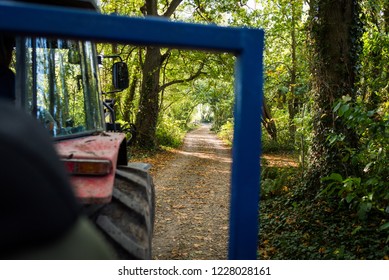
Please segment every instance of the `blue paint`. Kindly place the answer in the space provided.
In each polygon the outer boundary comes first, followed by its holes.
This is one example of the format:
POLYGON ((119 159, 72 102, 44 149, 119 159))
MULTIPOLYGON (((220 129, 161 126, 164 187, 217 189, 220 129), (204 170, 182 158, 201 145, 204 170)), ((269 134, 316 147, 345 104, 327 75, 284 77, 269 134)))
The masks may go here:
POLYGON ((97 42, 118 42, 136 45, 155 45, 179 48, 226 52, 232 53, 237 56, 235 90, 235 118, 231 191, 230 224, 229 259, 257 259, 258 211, 260 175, 260 127, 263 76, 262 71, 262 55, 264 36, 263 30, 254 29, 221 27, 214 25, 205 25, 173 22, 158 18, 137 18, 103 15, 87 11, 28 5, 24 4, 0 2, 0 30, 23 35, 33 35, 91 40, 97 42))
POLYGON ((229 259, 256 259, 257 246, 252 245, 257 243, 258 231, 258 211, 259 195, 260 173, 260 148, 261 144, 260 139, 261 135, 260 112, 262 100, 262 65, 263 33, 252 30, 248 30, 242 29, 243 44, 246 46, 237 58, 236 68, 235 91, 235 110, 234 114, 235 118, 232 173, 231 193, 229 259))

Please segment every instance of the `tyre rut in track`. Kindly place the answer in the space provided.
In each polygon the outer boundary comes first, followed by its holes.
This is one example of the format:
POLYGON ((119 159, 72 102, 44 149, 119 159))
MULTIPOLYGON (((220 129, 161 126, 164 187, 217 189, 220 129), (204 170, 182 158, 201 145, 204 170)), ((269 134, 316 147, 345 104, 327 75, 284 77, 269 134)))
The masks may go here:
POLYGON ((209 130, 209 126, 204 125, 199 128, 187 134, 183 146, 172 159, 164 167, 153 174, 156 192, 156 206, 155 227, 153 243, 153 259, 227 259, 229 207, 230 187, 231 150, 226 146, 209 130))

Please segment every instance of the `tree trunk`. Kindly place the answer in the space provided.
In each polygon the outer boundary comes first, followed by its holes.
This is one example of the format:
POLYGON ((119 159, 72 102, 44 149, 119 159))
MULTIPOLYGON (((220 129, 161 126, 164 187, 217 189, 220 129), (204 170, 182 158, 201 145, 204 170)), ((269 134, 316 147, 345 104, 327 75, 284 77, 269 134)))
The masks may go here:
POLYGON ((122 113, 123 119, 125 122, 129 123, 133 123, 134 121, 133 117, 134 107, 134 102, 138 81, 138 73, 133 73, 130 84, 129 89, 129 93, 124 96, 123 109, 122 113))
MULTIPOLYGON (((146 52, 145 59, 142 71, 142 83, 141 87, 139 109, 136 118, 136 125, 138 134, 137 137, 137 145, 151 149, 156 147, 156 128, 158 119, 159 107, 159 94, 160 88, 159 81, 162 64, 162 57, 160 47, 150 47, 150 46, 146 48, 146 52)), ((141 9, 144 14, 148 16, 158 16, 158 0, 145 0, 145 5, 141 9)), ((182 1, 183 0, 172 0, 166 10, 163 16, 168 18, 173 14, 175 10, 182 1)))
MULTIPOLYGON (((384 15, 384 29, 387 36, 389 36, 389 2, 387 1, 384 5, 383 13, 384 15)), ((388 86, 386 92, 388 96, 389 94, 389 88, 388 86)), ((388 76, 389 73, 389 70, 386 68, 385 70, 388 76)))
POLYGON ((296 131, 296 126, 294 122, 294 118, 297 113, 298 109, 298 100, 296 96, 296 92, 295 87, 296 89, 297 75, 297 62, 296 53, 297 49, 296 32, 296 22, 295 3, 292 2, 291 5, 292 12, 291 39, 291 48, 292 64, 290 73, 291 77, 290 82, 290 95, 288 99, 289 124, 289 132, 291 139, 294 144, 296 131))
POLYGON ((140 97, 139 109, 136 118, 136 125, 138 134, 137 141, 138 145, 145 148, 155 148, 156 142, 155 136, 159 110, 159 81, 161 65, 161 53, 159 47, 146 47, 146 54, 144 64, 142 71, 142 83, 140 97))
POLYGON ((312 148, 309 159, 310 163, 307 178, 307 183, 313 191, 317 191, 321 184, 320 179, 334 172, 340 173, 346 176, 353 172, 351 163, 342 161, 344 149, 338 145, 329 145, 327 138, 332 133, 345 135, 344 143, 349 147, 356 147, 358 143, 354 132, 347 129, 341 120, 337 119, 333 112, 334 103, 344 95, 349 95, 354 98, 354 91, 356 56, 356 46, 359 34, 355 32, 358 28, 358 4, 356 0, 317 0, 311 2, 311 13, 313 22, 312 33, 314 52, 314 59, 312 67, 314 90, 314 107, 315 111, 313 132, 314 134, 312 148))
POLYGON ((384 5, 383 11, 384 21, 384 26, 385 24, 384 29, 386 34, 388 35, 389 33, 389 2, 386 2, 384 5))
POLYGON ((262 112, 262 122, 266 130, 270 136, 272 140, 277 141, 277 130, 275 122, 273 118, 272 117, 270 110, 267 105, 266 99, 264 98, 263 97, 262 112))

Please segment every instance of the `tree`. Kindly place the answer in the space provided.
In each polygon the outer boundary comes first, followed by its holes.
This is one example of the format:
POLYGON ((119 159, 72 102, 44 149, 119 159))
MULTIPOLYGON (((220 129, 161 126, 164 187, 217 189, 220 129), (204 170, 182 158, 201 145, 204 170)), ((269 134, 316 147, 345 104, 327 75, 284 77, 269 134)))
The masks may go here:
MULTIPOLYGON (((130 65, 134 63, 138 66, 130 68, 130 89, 114 96, 117 102, 118 120, 128 123, 130 119, 128 111, 136 112, 137 145, 147 148, 154 148, 156 144, 156 130, 160 128, 161 120, 175 105, 180 104, 178 95, 172 99, 168 96, 177 89, 179 83, 188 84, 206 71, 213 62, 209 60, 208 54, 193 56, 186 52, 179 53, 174 50, 152 46, 138 48, 139 52, 134 52, 132 48, 115 45, 115 48, 130 65), (165 100, 172 105, 164 105, 165 100), (180 69, 175 72, 175 68, 180 69)), ((141 0, 125 1, 119 0, 113 1, 103 0, 103 11, 109 13, 162 17, 194 22, 209 22, 225 24, 227 19, 238 12, 243 16, 242 10, 247 1, 238 2, 231 0, 213 1, 189 0, 185 1, 179 0, 168 1, 164 0, 141 0)), ((183 90, 187 94, 197 94, 193 91, 183 90)), ((195 104, 196 96, 189 102, 195 104)), ((214 67, 220 71, 224 67, 214 67)), ((234 68, 232 63, 226 66, 234 68)))
MULTIPOLYGON (((149 46, 145 50, 145 57, 142 66, 142 77, 140 93, 140 98, 138 112, 136 118, 136 126, 138 130, 137 142, 140 146, 148 148, 154 148, 156 144, 156 129, 160 110, 159 99, 161 91, 174 84, 188 82, 193 80, 202 74, 202 70, 204 63, 200 62, 197 70, 192 72, 188 77, 180 78, 161 85, 160 79, 162 66, 169 57, 171 52, 168 48, 163 54, 161 47, 149 46)), ((228 0, 211 2, 195 0, 196 1, 186 1, 185 6, 192 10, 194 20, 199 22, 199 20, 216 23, 223 20, 222 13, 231 10, 239 9, 242 4, 238 4, 234 1, 228 0)), ((167 18, 171 18, 184 0, 161 1, 155 0, 146 0, 144 6, 140 9, 145 16, 161 16, 167 18)))
MULTIPOLYGON (((286 115, 282 112, 287 112, 287 117, 286 121, 278 120, 277 124, 280 135, 285 135, 289 138, 283 137, 279 140, 294 144, 296 131, 296 120, 302 103, 306 97, 309 88, 308 69, 306 61, 306 53, 304 49, 305 36, 303 30, 304 15, 303 4, 303 0, 280 0, 274 1, 262 0, 258 2, 261 8, 253 11, 248 10, 248 17, 251 21, 251 25, 260 27, 266 29, 265 66, 265 92, 268 108, 277 114, 286 115), (286 133, 282 133, 284 129, 286 133)), ((246 18, 239 15, 238 21, 246 18)), ((268 123, 264 123, 266 129, 268 123)))
MULTIPOLYGON (((154 148, 156 144, 155 139, 156 129, 159 111, 160 73, 162 65, 165 60, 168 56, 168 51, 162 55, 160 46, 146 46, 145 57, 142 67, 142 80, 141 84, 139 108, 136 118, 136 125, 138 134, 137 139, 137 143, 141 146, 147 148, 154 148)), ((146 0, 144 5, 141 9, 145 16, 160 16, 158 12, 158 0, 146 0)), ((173 0, 167 7, 162 15, 163 17, 170 18, 182 0, 173 0)))
POLYGON ((387 50, 389 45, 389 2, 387 1, 377 0, 379 1, 363 1, 362 6, 364 16, 363 19, 365 27, 365 31, 363 37, 363 43, 364 45, 361 57, 361 64, 360 83, 363 101, 367 104, 369 109, 372 110, 379 108, 381 102, 385 100, 384 96, 388 94, 388 80, 389 72, 387 66, 389 62, 389 58, 387 50))
POLYGON ((335 170, 339 173, 349 175, 354 172, 353 166, 344 153, 348 153, 339 145, 332 145, 327 141, 330 134, 334 133, 343 137, 343 143, 347 143, 348 148, 357 148, 358 142, 354 132, 346 127, 341 119, 336 118, 333 109, 334 104, 343 96, 348 95, 354 100, 356 95, 355 85, 358 45, 360 39, 359 6, 356 0, 333 1, 329 0, 311 0, 310 5, 311 34, 313 50, 312 70, 314 89, 313 143, 311 148, 309 172, 307 178, 308 185, 317 190, 320 185, 320 178, 327 176, 330 172, 335 170))

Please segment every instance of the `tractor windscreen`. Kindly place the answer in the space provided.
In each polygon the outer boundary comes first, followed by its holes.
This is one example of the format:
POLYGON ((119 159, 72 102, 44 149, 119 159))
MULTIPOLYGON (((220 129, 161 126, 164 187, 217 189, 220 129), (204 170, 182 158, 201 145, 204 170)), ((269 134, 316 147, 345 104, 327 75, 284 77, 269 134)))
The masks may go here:
POLYGON ((21 75, 17 82, 22 84, 20 90, 22 105, 46 127, 54 137, 73 137, 79 134, 84 134, 99 131, 103 129, 102 105, 99 93, 98 72, 95 49, 93 43, 64 40, 55 40, 43 38, 24 38, 17 41, 17 60, 23 61, 17 63, 16 75, 21 75))

